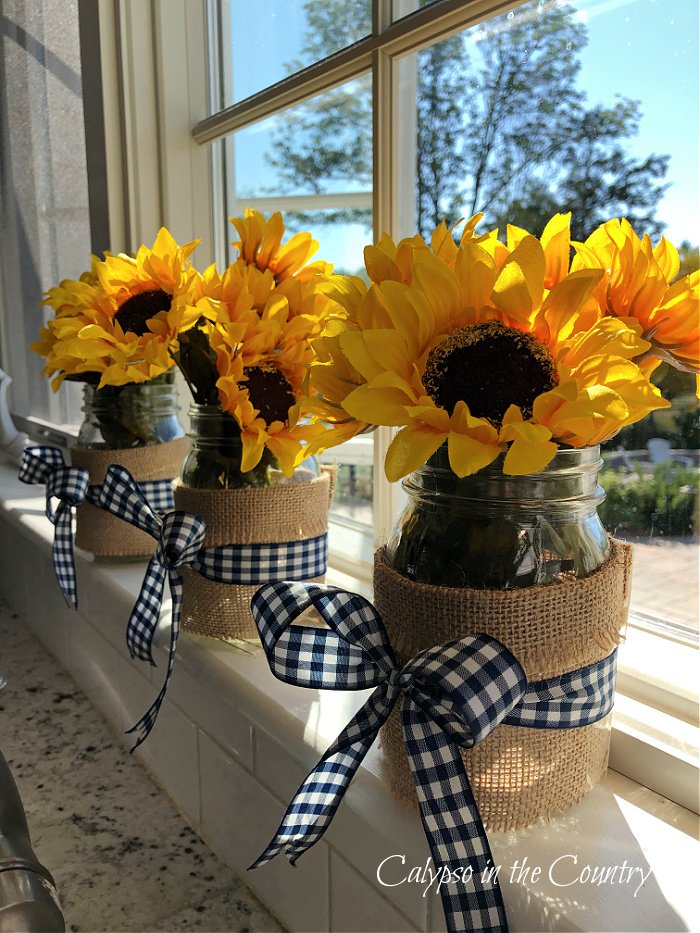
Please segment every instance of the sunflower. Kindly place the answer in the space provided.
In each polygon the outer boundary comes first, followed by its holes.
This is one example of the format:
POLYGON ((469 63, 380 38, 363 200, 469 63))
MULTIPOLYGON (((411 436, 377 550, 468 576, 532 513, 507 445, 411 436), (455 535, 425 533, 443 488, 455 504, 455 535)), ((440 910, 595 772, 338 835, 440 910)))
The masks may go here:
MULTIPOLYGON (((96 270, 100 260, 94 253, 91 257, 91 268, 80 275, 79 280, 62 280, 58 285, 47 290, 42 304, 52 308, 56 318, 74 316, 82 312, 85 307, 91 303, 98 282, 96 270)), ((111 256, 108 252, 105 256, 111 256)))
POLYGON ((270 270, 278 284, 291 277, 312 277, 316 274, 325 274, 333 270, 331 265, 321 261, 309 265, 309 260, 317 252, 319 244, 308 232, 300 232, 290 238, 286 243, 282 245, 282 239, 285 233, 285 225, 280 212, 273 213, 267 221, 260 212, 247 207, 243 218, 235 217, 230 218, 241 239, 231 243, 238 250, 241 258, 247 265, 254 265, 261 270, 270 270))
POLYGON ((187 260, 198 241, 179 247, 169 232, 162 227, 152 247, 141 246, 135 257, 106 253, 103 260, 93 257, 91 270, 76 281, 64 281, 47 293, 45 302, 55 310, 56 317, 41 330, 40 340, 31 347, 46 357, 45 374, 59 373, 52 383, 55 389, 66 376, 99 374, 99 386, 144 382, 168 370, 174 365, 171 353, 179 333, 192 326, 199 316, 194 306, 193 291, 201 278, 187 260))
POLYGON ((231 414, 240 428, 242 447, 241 472, 249 472, 259 464, 265 449, 269 450, 286 476, 291 476, 296 466, 309 454, 304 445, 324 430, 322 426, 300 423, 301 412, 298 398, 307 366, 292 338, 291 346, 285 346, 286 331, 279 332, 279 320, 259 320, 260 339, 258 343, 259 351, 254 353, 245 341, 236 344, 231 332, 211 323, 206 324, 209 342, 216 354, 218 377, 216 384, 222 409, 231 414))
POLYGON ((318 286, 333 272, 333 265, 321 260, 314 262, 309 261, 318 249, 319 244, 306 231, 296 234, 283 244, 285 226, 281 213, 277 212, 267 220, 258 211, 246 209, 244 218, 234 217, 230 218, 241 238, 231 243, 239 252, 238 264, 258 271, 270 279, 279 296, 286 298, 290 316, 305 315, 314 318, 317 323, 319 334, 324 321, 334 312, 332 303, 318 286))
MULTIPOLYGON (((309 385, 317 394, 316 411, 338 404, 360 430, 367 424, 400 427, 386 455, 386 476, 393 482, 420 466, 446 441, 452 469, 459 477, 478 471, 507 449, 503 471, 520 475, 545 468, 562 442, 577 447, 600 442, 653 410, 669 405, 633 360, 650 349, 637 323, 607 318, 582 327, 578 320, 603 275, 603 269, 585 269, 565 275, 535 237, 516 231, 509 248, 495 244, 493 237, 463 237, 454 255, 446 249, 447 261, 433 249, 414 249, 409 283, 386 278, 355 299, 351 281, 344 295, 352 310, 352 321, 329 338, 335 342, 326 362, 312 368, 309 385), (342 367, 335 361, 340 353, 345 361, 342 367), (332 392, 323 393, 323 379, 332 392)), ((548 248, 551 256, 564 253, 561 242, 548 248)))
POLYGON ((627 220, 614 219, 603 224, 583 243, 573 243, 576 254, 572 269, 603 269, 604 273, 595 295, 600 314, 635 320, 641 325, 643 337, 651 344, 647 355, 655 362, 665 360, 675 367, 686 372, 700 373, 700 271, 675 281, 680 267, 679 255, 674 246, 664 238, 654 247, 648 235, 640 239, 627 220))
MULTIPOLYGON (((568 275, 570 268, 571 242, 570 228, 571 212, 563 214, 557 214, 552 217, 545 226, 540 238, 540 243, 544 253, 545 261, 545 270, 544 285, 546 289, 551 289, 568 275)), ((513 225, 507 225, 507 245, 508 251, 514 250, 523 238, 531 235, 525 230, 513 225)))
MULTIPOLYGON (((333 275, 326 277, 326 284, 317 286, 331 300, 334 310, 322 335, 313 342, 315 357, 309 372, 304 403, 307 410, 327 425, 327 433, 318 439, 317 446, 320 451, 325 446, 336 445, 372 428, 371 424, 355 420, 343 407, 342 402, 352 390, 365 383, 366 379, 352 364, 343 351, 341 342, 354 339, 349 335, 367 328, 371 329, 382 318, 383 310, 376 306, 377 293, 369 289, 364 280, 356 276, 333 275)), ((428 246, 420 235, 405 238, 396 243, 385 233, 375 246, 369 245, 364 248, 365 269, 371 285, 389 281, 411 285, 416 253, 431 253, 453 269, 459 252, 452 235, 460 221, 448 228, 444 220, 433 232, 428 246)), ((467 221, 460 236, 462 241, 473 240, 485 250, 500 269, 507 254, 507 248, 498 241, 496 230, 477 237, 474 230, 484 215, 479 212, 467 221)))
POLYGON ((204 273, 196 306, 200 318, 196 326, 181 337, 178 361, 189 382, 194 368, 182 355, 195 345, 200 361, 206 353, 210 354, 208 377, 206 372, 193 389, 196 399, 204 384, 207 401, 219 403, 223 410, 231 414, 240 428, 243 448, 241 470, 247 473, 258 465, 266 448, 273 455, 286 475, 291 475, 296 464, 303 459, 305 441, 324 429, 302 423, 298 400, 312 359, 311 339, 320 333, 324 321, 312 313, 293 313, 285 292, 269 269, 262 269, 239 258, 221 274, 211 269, 204 273))
POLYGON ((120 385, 148 380, 168 370, 174 365, 172 350, 179 333, 194 324, 198 316, 191 299, 191 291, 200 278, 187 259, 199 241, 180 247, 166 228, 161 228, 152 246, 142 245, 134 258, 123 254, 106 256, 94 269, 98 284, 93 295, 94 300, 84 308, 84 325, 77 335, 73 350, 87 358, 107 360, 107 365, 101 371, 100 385, 120 385))
POLYGON ((75 377, 98 380, 99 376, 109 365, 109 360, 92 352, 85 354, 77 339, 83 327, 91 322, 87 314, 87 308, 99 307, 105 312, 104 297, 98 285, 95 270, 100 259, 93 255, 91 269, 80 276, 78 280, 64 280, 47 291, 43 303, 53 309, 55 317, 40 329, 40 339, 29 346, 32 350, 45 358, 46 362, 42 373, 49 377, 53 376, 52 387, 56 391, 66 377, 75 377))

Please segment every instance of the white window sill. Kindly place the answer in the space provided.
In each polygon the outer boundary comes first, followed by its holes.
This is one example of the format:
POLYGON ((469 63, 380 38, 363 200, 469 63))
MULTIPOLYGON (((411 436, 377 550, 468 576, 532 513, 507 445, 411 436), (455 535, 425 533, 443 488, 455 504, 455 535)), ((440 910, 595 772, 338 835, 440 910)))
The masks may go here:
MULTIPOLYGON (((301 690, 274 680, 260 651, 247 655, 211 640, 182 635, 172 685, 155 729, 138 756, 204 839, 241 874, 267 844, 298 784, 365 698, 365 694, 301 690)), ((519 833, 490 833, 494 859, 506 869, 517 860, 544 868, 540 882, 527 885, 509 883, 507 873, 501 875, 511 930, 691 930, 700 928, 695 891, 700 863, 695 815, 612 770, 582 802, 548 824, 541 824, 519 833), (547 877, 548 868, 556 859, 574 854, 582 866, 633 865, 653 872, 635 897, 636 884, 595 887, 578 883, 558 888, 547 877)), ((50 560, 51 529, 44 515, 44 500, 38 489, 19 484, 13 469, 0 466, 0 591, 120 733, 135 722, 151 702, 162 682, 165 654, 156 669, 129 659, 124 640, 125 623, 143 577, 144 563, 110 565, 78 556, 79 612, 66 608, 55 581, 50 560)), ((405 854, 407 866, 424 865, 429 853, 418 817, 398 806, 390 797, 381 776, 382 754, 375 746, 358 773, 327 835, 292 870, 282 858, 244 877, 246 881, 288 928, 299 930, 442 930, 444 926, 439 898, 412 884, 383 889, 376 880, 377 865, 391 854, 405 854)), ((355 589, 356 581, 331 572, 330 581, 355 589)), ((574 877, 572 860, 564 860, 560 882, 574 877)))

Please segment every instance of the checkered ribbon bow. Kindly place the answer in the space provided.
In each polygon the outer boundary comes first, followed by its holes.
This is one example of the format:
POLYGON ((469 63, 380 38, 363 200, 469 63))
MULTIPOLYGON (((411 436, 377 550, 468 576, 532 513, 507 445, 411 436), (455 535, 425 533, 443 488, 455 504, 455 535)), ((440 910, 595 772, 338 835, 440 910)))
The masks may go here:
POLYGON ((256 868, 284 851, 292 864, 324 835, 361 761, 400 698, 408 757, 415 781, 423 825, 436 867, 453 871, 472 866, 472 880, 457 890, 454 884, 441 886, 441 895, 448 931, 507 931, 507 920, 497 876, 484 869, 494 865, 488 841, 460 754, 460 747, 469 748, 486 738, 500 723, 538 728, 571 728, 589 724, 605 716, 612 706, 615 670, 615 652, 601 662, 551 680, 528 684, 521 665, 505 646, 487 635, 470 636, 425 650, 398 669, 382 622, 373 605, 360 596, 333 587, 296 583, 277 583, 259 589, 251 605, 272 672, 280 680, 303 687, 346 690, 374 688, 370 698, 346 726, 302 784, 286 812, 274 839, 251 868, 256 868), (291 624, 311 604, 319 613, 330 629, 291 624))
POLYGON ((19 471, 19 479, 24 483, 46 485, 46 516, 55 528, 52 552, 54 568, 59 585, 67 602, 77 608, 77 589, 72 530, 72 509, 90 498, 89 473, 82 468, 70 467, 66 464, 62 452, 56 448, 44 446, 31 446, 24 449, 19 471), (57 499, 58 503, 54 508, 52 499, 57 499))
POLYGON ((140 732, 135 748, 145 740, 153 727, 165 696, 173 668, 179 631, 182 600, 182 566, 188 565, 208 580, 228 584, 257 585, 265 581, 292 578, 308 579, 325 574, 327 563, 327 535, 296 541, 241 545, 224 545, 203 549, 206 521, 197 515, 180 511, 172 512, 161 518, 149 504, 140 487, 125 468, 113 464, 107 472, 98 505, 147 532, 159 541, 154 557, 150 561, 140 594, 127 626, 127 643, 133 657, 153 663, 152 644, 160 614, 166 573, 169 578, 172 601, 171 637, 165 682, 155 702, 131 730, 140 732))
POLYGON ((182 566, 194 563, 204 542, 206 523, 200 516, 180 511, 169 512, 163 518, 155 511, 127 469, 112 464, 107 471, 98 502, 100 507, 125 520, 155 538, 158 543, 154 554, 149 562, 140 593, 127 625, 126 641, 132 656, 154 664, 152 646, 160 615, 166 577, 168 578, 172 600, 172 618, 168 659, 165 681, 156 699, 144 715, 129 732, 140 732, 135 748, 143 742, 152 729, 165 696, 173 668, 180 625, 180 611, 182 599, 182 566))

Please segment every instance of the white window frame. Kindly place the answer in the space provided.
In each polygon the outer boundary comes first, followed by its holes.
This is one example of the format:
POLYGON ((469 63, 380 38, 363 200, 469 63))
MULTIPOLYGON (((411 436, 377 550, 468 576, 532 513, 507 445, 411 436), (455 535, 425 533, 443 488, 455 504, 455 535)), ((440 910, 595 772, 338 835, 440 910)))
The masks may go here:
MULTIPOLYGON (((371 70, 373 82, 373 219, 375 239, 385 231, 396 237, 412 232, 412 218, 400 196, 410 167, 404 140, 398 139, 399 77, 409 54, 516 6, 512 0, 441 0, 392 23, 391 0, 373 0, 373 35, 211 116, 207 70, 219 67, 209 53, 207 27, 208 0, 99 0, 99 38, 104 110, 110 248, 129 251, 153 237, 160 224, 167 224, 179 241, 202 237, 196 256, 199 264, 223 260, 220 244, 225 240, 211 206, 219 195, 215 141, 371 70)), ((636 628, 632 620, 621 656, 619 690, 629 702, 615 723, 611 759, 614 768, 697 811, 697 649, 636 628), (658 675, 660 651, 668 676, 658 675), (665 746, 658 736, 665 731, 665 746)), ((379 427, 374 436, 374 546, 385 542, 403 504, 401 485, 385 482, 383 464, 392 429, 379 427)), ((334 565, 366 588, 371 571, 366 561, 335 554, 334 565)), ((60 426, 45 425, 46 429, 60 432, 60 426)))

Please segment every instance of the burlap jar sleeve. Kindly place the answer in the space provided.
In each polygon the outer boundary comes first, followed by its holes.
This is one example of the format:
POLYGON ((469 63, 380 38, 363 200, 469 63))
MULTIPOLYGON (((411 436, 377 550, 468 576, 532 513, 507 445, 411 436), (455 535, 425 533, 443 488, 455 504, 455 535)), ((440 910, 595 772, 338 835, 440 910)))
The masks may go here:
MULTIPOLYGON (((421 650, 470 634, 486 633, 503 643, 520 661, 530 682, 567 673, 605 658, 620 641, 630 598, 632 546, 611 538, 611 554, 603 566, 585 579, 567 580, 554 585, 506 591, 447 588, 414 583, 388 566, 384 549, 377 552, 374 571, 375 601, 399 663, 403 664, 421 650)), ((482 743, 462 755, 484 824, 489 830, 519 829, 574 805, 599 781, 607 768, 609 744, 609 717, 593 725, 565 730, 500 726, 482 743)), ((416 792, 407 760, 399 712, 395 709, 381 734, 386 774, 393 794, 402 802, 417 809, 416 792)))
MULTIPOLYGON (((122 450, 95 450, 71 448, 71 464, 88 470, 91 485, 98 485, 103 482, 108 467, 113 464, 124 466, 138 482, 158 480, 171 480, 178 475, 189 448, 189 439, 185 437, 162 444, 122 450)), ((154 540, 149 535, 111 514, 88 503, 84 503, 77 511, 75 545, 99 557, 151 557, 154 550, 154 540)))
MULTIPOLYGON (((319 536, 327 531, 329 504, 336 473, 333 469, 323 471, 319 477, 307 482, 287 484, 273 487, 224 490, 197 489, 175 483, 175 508, 201 515, 208 522, 204 547, 226 545, 296 541, 319 536)), ((258 641, 258 633, 250 611, 250 602, 259 585, 221 584, 208 580, 192 569, 184 567, 182 617, 184 629, 232 643, 248 640, 258 641)))

